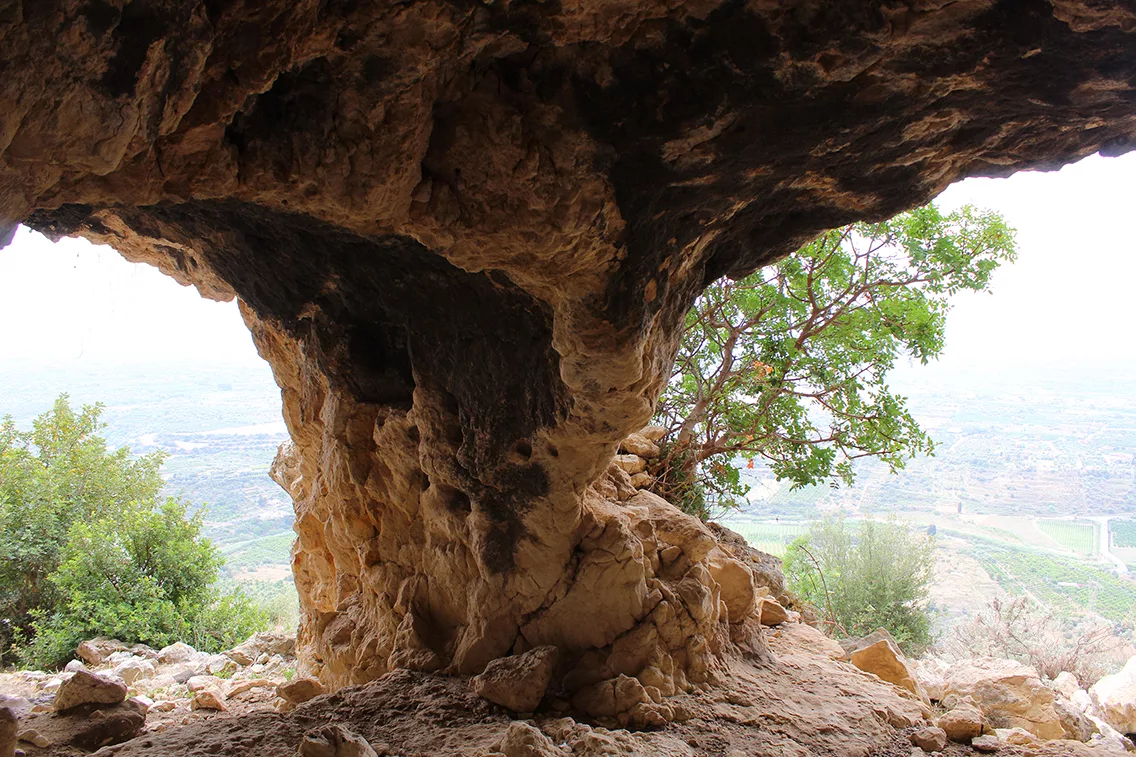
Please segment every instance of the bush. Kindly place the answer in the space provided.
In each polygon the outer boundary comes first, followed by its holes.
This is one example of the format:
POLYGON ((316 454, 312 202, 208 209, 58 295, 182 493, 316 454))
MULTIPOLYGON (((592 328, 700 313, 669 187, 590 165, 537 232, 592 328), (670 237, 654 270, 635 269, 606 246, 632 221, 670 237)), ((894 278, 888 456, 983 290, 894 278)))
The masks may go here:
POLYGON ((985 656, 1017 660, 1032 667, 1042 675, 1053 680, 1062 671, 1073 673, 1086 689, 1103 676, 1118 669, 1126 658, 1128 643, 1114 633, 1111 624, 1088 618, 1062 618, 1026 597, 1007 600, 995 600, 970 620, 953 628, 936 644, 935 655, 947 661, 985 656))
POLYGON ((35 638, 20 652, 20 662, 39 667, 54 667, 69 660, 78 642, 98 634, 159 647, 181 640, 205 651, 218 651, 238 643, 266 624, 268 617, 240 592, 221 594, 214 587, 222 560, 213 544, 201 536, 201 513, 187 518, 186 504, 170 498, 157 510, 138 505, 93 523, 76 523, 69 534, 60 566, 50 577, 59 598, 53 612, 38 611, 32 625, 35 638))
POLYGON ((189 518, 186 504, 173 499, 159 503, 161 453, 134 458, 126 447, 110 453, 99 435, 102 405, 86 406, 76 414, 63 394, 51 410, 34 420, 32 432, 19 432, 9 417, 0 426, 0 571, 0 651, 6 659, 40 667, 53 667, 68 661, 80 641, 100 634, 159 647, 182 639, 205 651, 221 651, 268 625, 268 614, 240 591, 220 592, 216 583, 223 560, 211 542, 201 536, 201 512, 189 518))
POLYGON ((784 570, 790 591, 816 608, 823 620, 837 633, 844 636, 863 636, 881 627, 887 629, 909 654, 920 654, 931 643, 931 625, 927 601, 934 563, 934 538, 914 531, 890 518, 886 521, 863 520, 854 529, 841 515, 813 523, 808 533, 791 543, 784 559, 784 570))

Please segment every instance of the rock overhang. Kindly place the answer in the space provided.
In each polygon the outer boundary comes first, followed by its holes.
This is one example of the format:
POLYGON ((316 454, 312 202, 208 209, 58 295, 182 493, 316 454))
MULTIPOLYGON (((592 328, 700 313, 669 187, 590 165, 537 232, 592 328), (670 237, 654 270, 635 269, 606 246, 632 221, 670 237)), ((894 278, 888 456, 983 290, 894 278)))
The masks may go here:
MULTIPOLYGON (((651 563, 661 544, 589 487, 604 471, 619 440, 645 423, 669 370, 684 313, 705 284, 722 275, 740 276, 783 255, 822 230, 861 218, 878 219, 928 200, 958 177, 1055 167, 1093 152, 1120 153, 1136 144, 1136 7, 1106 0, 979 0, 852 3, 622 0, 590 3, 147 0, 13 5, 2 20, 0 143, 0 222, 106 242, 217 299, 239 297, 259 348, 275 371, 297 455, 292 482, 299 538, 293 561, 305 613, 300 646, 315 670, 333 685, 364 680, 393 667, 474 671, 509 650, 524 651, 524 627, 557 641, 578 618, 565 607, 582 564, 626 609, 671 596, 661 582, 681 579, 710 606, 715 584, 698 558, 668 569, 651 563)), ((668 629, 673 646, 649 667, 703 672, 713 611, 704 623, 668 629)), ((594 620, 605 639, 638 632, 647 621, 621 610, 594 620)))

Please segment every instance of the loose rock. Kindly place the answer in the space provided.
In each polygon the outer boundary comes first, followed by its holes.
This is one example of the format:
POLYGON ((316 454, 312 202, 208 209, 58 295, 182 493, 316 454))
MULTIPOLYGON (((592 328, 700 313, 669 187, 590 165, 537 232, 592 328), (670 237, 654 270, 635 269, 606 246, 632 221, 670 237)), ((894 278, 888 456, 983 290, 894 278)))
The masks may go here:
POLYGON ((655 443, 638 433, 634 433, 625 438, 620 446, 623 452, 649 459, 658 457, 660 453, 660 449, 655 443))
POLYGON ((527 713, 535 710, 539 705, 548 687, 557 658, 558 650, 552 646, 540 646, 521 654, 497 659, 490 662, 484 672, 472 679, 473 690, 480 696, 515 712, 527 713))
POLYGON ((1121 733, 1136 733, 1136 656, 1132 656, 1120 672, 1102 678, 1090 688, 1089 693, 1102 719, 1121 733))
POLYGON ((1031 668, 1015 661, 988 658, 959 661, 952 665, 944 681, 946 696, 971 697, 982 712, 985 720, 994 728, 1023 728, 1043 739, 1062 738, 1064 731, 1053 706, 1054 692, 1042 684, 1037 673, 1031 668))
POLYGON ((981 712, 973 702, 969 701, 957 705, 939 717, 936 721, 936 725, 943 730, 951 741, 965 743, 982 734, 983 728, 983 717, 981 712))
POLYGON ((768 597, 761 599, 760 616, 760 621, 762 625, 771 626, 775 626, 788 621, 788 614, 784 607, 777 601, 768 597))
POLYGON ((377 757, 376 752, 363 737, 339 725, 329 725, 307 732, 300 743, 299 752, 300 757, 377 757))
POLYGON ((191 702, 191 709, 196 710, 201 710, 203 709, 221 711, 228 711, 228 706, 225 704, 223 696, 219 690, 214 688, 204 688, 194 692, 191 702))
POLYGON ((912 669, 893 638, 886 630, 881 628, 845 648, 849 653, 850 662, 855 666, 926 700, 927 696, 918 683, 912 669))
POLYGON ((926 727, 915 732, 911 737, 911 741, 914 745, 927 752, 940 752, 946 748, 948 740, 947 734, 942 728, 936 727, 926 727))
POLYGON ((996 736, 990 735, 978 737, 971 741, 971 746, 975 751, 987 753, 995 752, 1000 749, 1001 744, 996 736))
POLYGON ((326 689, 320 681, 314 678, 302 677, 279 685, 276 690, 277 694, 285 700, 294 704, 300 704, 324 693, 326 689))
POLYGON ((128 689, 123 682, 84 671, 77 671, 67 680, 60 685, 53 704, 55 711, 62 712, 85 704, 106 705, 116 704, 125 701, 128 689))

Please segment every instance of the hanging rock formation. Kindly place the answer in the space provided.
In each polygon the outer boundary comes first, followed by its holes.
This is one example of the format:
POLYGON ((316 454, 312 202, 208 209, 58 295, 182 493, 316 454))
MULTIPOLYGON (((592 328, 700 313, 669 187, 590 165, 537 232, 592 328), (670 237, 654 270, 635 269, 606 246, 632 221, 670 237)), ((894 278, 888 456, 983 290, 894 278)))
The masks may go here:
POLYGON ((671 363, 683 314, 705 283, 723 275, 742 275, 789 252, 819 231, 860 218, 881 218, 928 200, 958 177, 1054 167, 1094 152, 1121 153, 1136 140, 1136 8, 1122 0, 910 0, 903 2, 576 0, 561 3, 326 0, 17 0, 0 7, 0 240, 21 222, 54 237, 77 234, 115 247, 216 299, 239 297, 260 352, 274 367, 294 447, 275 469, 295 499, 298 537, 293 560, 303 617, 297 654, 332 688, 366 681, 394 668, 477 673, 495 658, 550 644, 560 649, 556 686, 586 711, 646 723, 667 715, 666 696, 711 680, 747 595, 736 584, 723 602, 719 577, 739 574, 703 527, 607 469, 620 440, 646 423, 671 363))

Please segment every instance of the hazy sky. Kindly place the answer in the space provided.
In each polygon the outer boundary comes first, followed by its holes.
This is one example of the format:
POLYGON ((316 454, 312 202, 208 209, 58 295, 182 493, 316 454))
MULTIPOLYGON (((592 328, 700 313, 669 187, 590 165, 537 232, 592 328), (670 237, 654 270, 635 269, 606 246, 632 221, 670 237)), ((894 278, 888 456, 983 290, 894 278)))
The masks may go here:
MULTIPOLYGON (((1054 173, 1020 173, 1007 179, 967 180, 948 189, 938 202, 949 209, 967 202, 1002 212, 1018 231, 1019 261, 995 274, 992 294, 958 296, 950 317, 944 368, 1022 362, 1136 360, 1136 341, 1131 334, 1136 264, 1136 166, 1136 153, 1113 159, 1092 157, 1054 173)), ((112 250, 71 238, 55 244, 24 228, 0 255, 0 360, 19 358, 56 363, 111 360, 128 361, 173 358, 229 362, 259 361, 235 304, 207 301, 146 265, 128 263, 112 250)))

